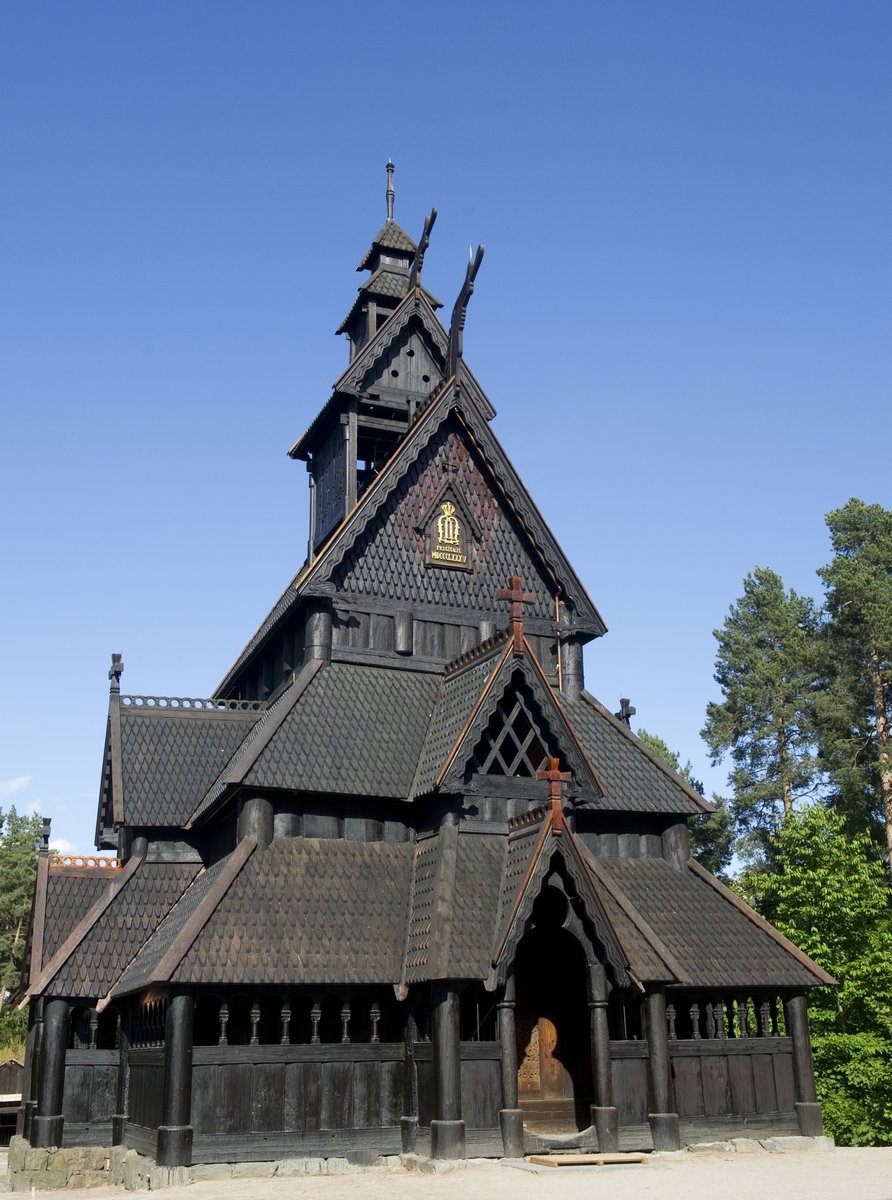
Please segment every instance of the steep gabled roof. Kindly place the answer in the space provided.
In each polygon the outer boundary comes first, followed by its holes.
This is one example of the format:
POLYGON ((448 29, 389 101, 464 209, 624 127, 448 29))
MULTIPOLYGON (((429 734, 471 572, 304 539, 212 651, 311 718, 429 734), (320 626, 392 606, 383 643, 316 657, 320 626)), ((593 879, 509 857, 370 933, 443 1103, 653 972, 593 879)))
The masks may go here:
MULTIPOLYGON (((354 546, 393 497, 432 440, 452 420, 459 438, 466 439, 509 524, 505 527, 516 528, 533 561, 537 563, 542 574, 574 609, 574 629, 596 636, 605 632, 607 627, 488 424, 488 419, 474 398, 475 384, 461 361, 459 377, 447 381, 403 440, 384 468, 333 534, 312 564, 299 573, 216 690, 223 693, 289 610, 305 595, 333 594, 335 575, 354 546)), ((499 560, 500 584, 520 564, 506 561, 504 571, 499 560)))
POLYGON ((125 971, 105 1001, 160 983, 261 985, 280 984, 397 983, 402 965, 413 847, 410 843, 399 843, 289 838, 276 840, 267 849, 255 852, 253 840, 245 838, 234 853, 199 876, 125 971))
POLYGON ((590 759, 597 769, 604 791, 599 808, 630 812, 658 812, 684 814, 695 814, 714 811, 714 807, 635 736, 625 723, 616 718, 588 692, 584 691, 580 700, 572 701, 562 695, 561 703, 590 759))
POLYGON ((376 249, 392 249, 408 254, 413 257, 417 249, 417 245, 411 238, 391 217, 385 223, 379 231, 356 270, 361 271, 368 269, 376 249))
POLYGON ((523 642, 524 654, 520 657, 513 655, 512 644, 505 633, 463 655, 446 669, 412 786, 412 798, 451 784, 459 786, 474 748, 507 692, 520 688, 528 692, 535 711, 530 713, 540 739, 545 739, 549 753, 559 755, 566 767, 573 771, 576 788, 593 804, 602 791, 596 773, 546 678, 527 640, 523 642))

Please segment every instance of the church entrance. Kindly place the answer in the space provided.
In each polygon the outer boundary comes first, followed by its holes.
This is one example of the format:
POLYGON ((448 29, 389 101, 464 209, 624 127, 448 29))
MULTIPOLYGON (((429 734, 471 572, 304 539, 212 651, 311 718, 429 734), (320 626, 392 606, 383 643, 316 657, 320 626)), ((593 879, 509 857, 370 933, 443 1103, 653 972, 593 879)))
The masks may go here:
POLYGON ((590 1020, 587 998, 586 965, 583 951, 576 939, 560 927, 566 914, 566 898, 557 888, 545 887, 537 900, 533 910, 534 928, 519 944, 515 964, 516 990, 516 1028, 518 1047, 518 1101, 527 1128, 536 1133, 571 1133, 590 1126, 591 1081, 590 1020))

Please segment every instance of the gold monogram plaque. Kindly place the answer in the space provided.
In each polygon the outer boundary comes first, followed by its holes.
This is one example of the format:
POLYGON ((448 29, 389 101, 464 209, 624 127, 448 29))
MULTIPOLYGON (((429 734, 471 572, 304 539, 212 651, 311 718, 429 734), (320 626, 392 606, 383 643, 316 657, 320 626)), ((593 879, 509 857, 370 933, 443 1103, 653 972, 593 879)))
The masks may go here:
POLYGON ((428 529, 428 561, 433 565, 457 568, 466 568, 468 560, 465 545, 464 531, 456 510, 456 505, 450 501, 444 501, 440 506, 440 512, 436 517, 431 519, 428 529))

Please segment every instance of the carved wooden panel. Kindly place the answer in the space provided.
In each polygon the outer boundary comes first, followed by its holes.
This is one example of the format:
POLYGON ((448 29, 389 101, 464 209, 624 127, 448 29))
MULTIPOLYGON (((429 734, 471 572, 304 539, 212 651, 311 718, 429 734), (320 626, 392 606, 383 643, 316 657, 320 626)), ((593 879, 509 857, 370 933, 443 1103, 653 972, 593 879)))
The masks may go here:
POLYGON ((338 425, 314 457, 313 469, 315 482, 316 525, 315 532, 315 542, 317 547, 345 516, 347 473, 347 444, 342 426, 338 425))

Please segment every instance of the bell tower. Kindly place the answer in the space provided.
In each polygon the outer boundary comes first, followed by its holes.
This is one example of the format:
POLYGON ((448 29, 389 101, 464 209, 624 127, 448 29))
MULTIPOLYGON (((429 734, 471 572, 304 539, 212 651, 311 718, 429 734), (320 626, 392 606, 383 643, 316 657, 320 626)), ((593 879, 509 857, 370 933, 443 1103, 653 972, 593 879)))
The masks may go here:
POLYGON ((356 270, 372 273, 360 286, 356 300, 336 332, 348 336, 351 365, 336 382, 332 397, 302 438, 289 450, 290 457, 306 461, 310 477, 311 501, 309 561, 355 505, 413 423, 416 413, 443 381, 446 358, 446 334, 433 314, 442 304, 420 284, 420 272, 436 210, 426 219, 421 243, 417 245, 394 220, 394 163, 387 161, 386 220, 356 270), (395 325, 387 326, 399 308, 401 315, 395 325), (385 327, 394 331, 389 338, 385 327))

